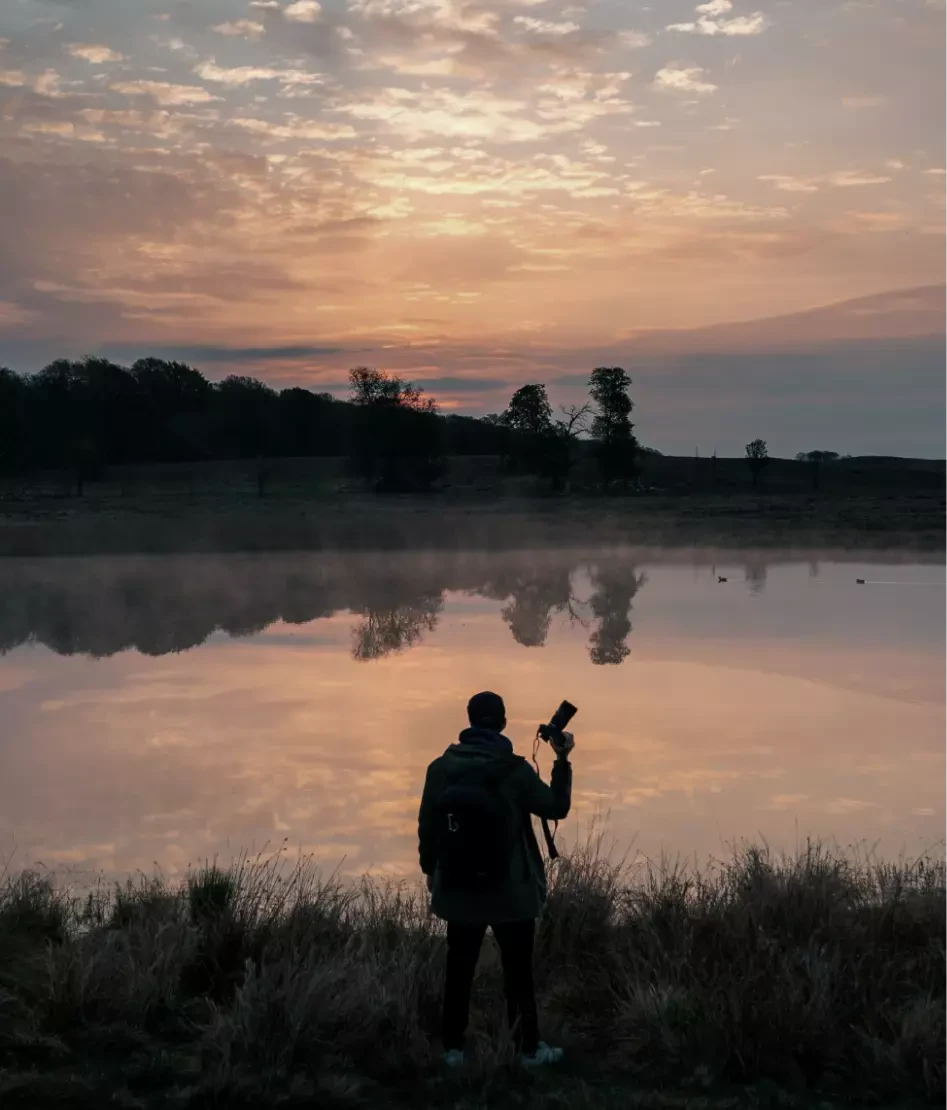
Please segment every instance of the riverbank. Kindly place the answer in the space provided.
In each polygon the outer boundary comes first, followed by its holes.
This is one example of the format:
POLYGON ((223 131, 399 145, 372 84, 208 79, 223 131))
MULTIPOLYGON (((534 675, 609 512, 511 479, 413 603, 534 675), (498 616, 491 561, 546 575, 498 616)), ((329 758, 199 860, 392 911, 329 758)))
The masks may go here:
POLYGON ((334 493, 312 496, 290 494, 259 497, 240 492, 211 494, 158 492, 133 497, 93 491, 80 498, 23 498, 0 503, 0 556, 295 550, 504 549, 589 543, 658 547, 691 545, 793 549, 825 547, 942 553, 945 540, 943 490, 838 497, 799 494, 661 495, 542 497, 480 497, 444 492, 421 496, 376 496, 334 493))
POLYGON ((728 861, 697 874, 674 866, 639 869, 609 863, 592 848, 556 865, 538 942, 537 987, 545 1035, 566 1048, 567 1062, 553 1074, 521 1073, 503 1029, 500 974, 495 952, 487 945, 475 985, 469 1062, 462 1073, 445 1075, 438 1064, 437 1025, 444 938, 419 889, 322 880, 306 861, 284 869, 281 859, 246 861, 227 871, 205 866, 176 887, 155 879, 74 899, 34 873, 10 878, 0 892, 0 1102, 5 1107, 309 1107, 349 1110, 361 1107, 522 1108, 526 1110, 592 1110, 802 1106, 841 1104, 944 1105, 945 874, 942 861, 882 864, 811 846, 789 860, 748 845, 728 861))

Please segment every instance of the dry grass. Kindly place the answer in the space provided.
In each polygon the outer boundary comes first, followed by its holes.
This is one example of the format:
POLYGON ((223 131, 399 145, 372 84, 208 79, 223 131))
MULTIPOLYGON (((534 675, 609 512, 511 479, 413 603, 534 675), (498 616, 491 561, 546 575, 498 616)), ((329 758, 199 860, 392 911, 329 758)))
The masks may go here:
POLYGON ((556 866, 538 944, 537 981, 546 1036, 567 1046, 568 1065, 545 1078, 518 1073, 503 1025, 499 967, 491 946, 485 953, 475 987, 470 1062, 463 1075, 442 1075, 436 1062, 443 935, 418 888, 365 881, 355 888, 319 875, 305 859, 289 866, 281 852, 223 868, 209 863, 176 887, 151 878, 78 898, 32 873, 8 879, 0 895, 0 1103, 5 1107, 443 1106, 463 1110, 507 1105, 531 1110, 813 1105, 815 1097, 877 1103, 944 1103, 945 872, 943 863, 929 858, 894 865, 846 856, 813 844, 794 858, 774 858, 764 847, 744 846, 731 859, 698 872, 670 864, 637 870, 608 861, 594 844, 556 866))
POLYGON ((0 556, 13 556, 248 551, 452 549, 508 549, 574 543, 579 535, 589 543, 647 545, 717 545, 723 547, 849 547, 869 551, 900 549, 942 555, 944 546, 944 490, 940 488, 857 493, 850 496, 814 496, 803 493, 701 493, 694 495, 652 493, 626 497, 587 494, 544 498, 522 489, 501 495, 448 490, 424 496, 368 496, 354 492, 308 494, 292 490, 266 498, 222 491, 183 496, 165 491, 125 497, 104 492, 71 499, 0 498, 0 556))

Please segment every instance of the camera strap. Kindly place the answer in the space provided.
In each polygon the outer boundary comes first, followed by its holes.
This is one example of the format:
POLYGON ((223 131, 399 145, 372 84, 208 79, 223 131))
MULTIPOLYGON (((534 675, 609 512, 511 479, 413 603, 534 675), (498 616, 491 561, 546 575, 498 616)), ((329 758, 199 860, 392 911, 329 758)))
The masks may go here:
POLYGON ((558 829, 558 821, 554 822, 554 828, 551 833, 547 819, 541 817, 541 825, 548 853, 550 860, 554 860, 559 858, 560 854, 555 844, 555 836, 558 829))
MULTIPOLYGON (((548 822, 546 818, 540 818, 541 826, 546 846, 549 859, 554 860, 559 858, 560 854, 555 844, 555 838, 558 828, 558 821, 554 821, 554 828, 551 833, 548 822)), ((533 742, 532 758, 532 762, 537 773, 540 773, 537 757, 540 738, 540 733, 538 729, 533 742)))

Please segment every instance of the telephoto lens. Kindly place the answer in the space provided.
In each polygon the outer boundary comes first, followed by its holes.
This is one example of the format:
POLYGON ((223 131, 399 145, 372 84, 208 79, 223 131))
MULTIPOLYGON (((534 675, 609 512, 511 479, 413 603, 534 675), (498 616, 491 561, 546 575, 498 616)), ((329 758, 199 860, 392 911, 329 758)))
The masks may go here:
POLYGON ((549 727, 556 731, 563 731, 577 711, 576 707, 565 699, 560 705, 550 722, 549 727))
POLYGON ((542 739, 547 742, 563 731, 566 726, 577 712, 577 708, 565 699, 558 708, 548 724, 540 725, 538 730, 542 739))

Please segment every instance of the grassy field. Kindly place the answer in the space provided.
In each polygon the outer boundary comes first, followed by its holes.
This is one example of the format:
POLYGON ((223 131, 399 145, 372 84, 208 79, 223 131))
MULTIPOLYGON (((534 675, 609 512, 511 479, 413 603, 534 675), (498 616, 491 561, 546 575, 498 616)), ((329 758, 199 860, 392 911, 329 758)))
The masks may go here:
POLYGON ((316 497, 275 496, 262 499, 239 494, 159 495, 136 501, 94 497, 15 504, 0 512, 0 556, 246 551, 465 549, 503 550, 582 543, 656 547, 688 545, 793 549, 814 548, 944 551, 944 494, 836 499, 798 495, 668 497, 662 496, 464 499, 446 492, 423 496, 378 496, 332 494, 316 497))
POLYGON ((74 898, 34 872, 9 877, 0 894, 0 1104, 4 1107, 310 1107, 343 1110, 365 1107, 522 1108, 526 1110, 615 1110, 626 1108, 812 1107, 848 1103, 894 1106, 944 1105, 945 872, 942 860, 883 864, 810 845, 790 859, 750 845, 698 873, 670 865, 636 869, 608 862, 595 845, 556 865, 538 946, 537 981, 546 1036, 568 1050, 562 1068, 545 1075, 522 1074, 503 1026, 498 960, 488 944, 475 985, 472 1042, 466 1069, 446 1075, 438 1064, 437 1032, 443 936, 418 889, 364 883, 352 889, 281 857, 242 861, 228 870, 208 863, 175 888, 155 878, 74 898))
POLYGON ((116 468, 84 488, 83 497, 73 496, 58 474, 6 482, 0 490, 0 555, 91 554, 144 552, 434 548, 507 548, 585 542, 643 545, 718 544, 724 546, 812 547, 942 550, 944 543, 944 463, 924 460, 846 460, 824 467, 818 489, 813 489, 810 465, 775 459, 758 491, 753 489, 743 460, 647 458, 638 490, 629 494, 604 496, 578 474, 571 494, 552 497, 535 478, 500 476, 497 459, 486 457, 453 458, 440 488, 421 496, 370 495, 346 479, 343 459, 294 459, 116 468), (267 477, 262 487, 257 482, 262 467, 267 477))

